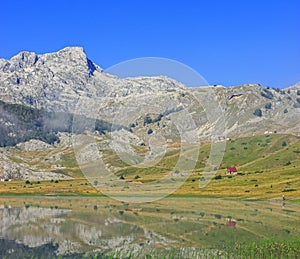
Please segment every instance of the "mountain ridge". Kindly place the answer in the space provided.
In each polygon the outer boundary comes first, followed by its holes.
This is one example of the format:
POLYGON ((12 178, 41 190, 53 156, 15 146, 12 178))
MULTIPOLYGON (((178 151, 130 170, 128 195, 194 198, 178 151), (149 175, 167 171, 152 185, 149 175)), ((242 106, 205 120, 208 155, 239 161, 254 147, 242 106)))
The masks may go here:
MULTIPOLYGON (((192 134, 196 134, 199 141, 224 141, 229 138, 279 133, 284 134, 300 135, 300 83, 284 89, 265 88, 257 84, 247 84, 235 87, 213 86, 190 88, 179 82, 166 76, 122 78, 104 72, 102 68, 91 61, 81 47, 69 47, 53 53, 39 54, 31 52, 21 52, 8 60, 0 59, 0 142, 1 159, 0 164, 2 173, 7 179, 13 171, 13 178, 30 179, 52 179, 56 175, 51 168, 43 171, 23 165, 18 163, 19 157, 9 157, 4 148, 17 145, 16 149, 29 145, 34 151, 36 139, 52 145, 62 145, 62 149, 67 145, 66 136, 70 140, 72 134, 89 134, 94 130, 97 138, 103 139, 104 146, 110 140, 109 131, 116 131, 117 141, 127 140, 140 149, 151 147, 150 138, 157 133, 163 134, 170 143, 179 143, 182 136, 180 130, 191 130, 192 134), (78 120, 83 124, 74 125, 74 118, 78 120), (96 126, 90 128, 85 125, 92 125, 93 119, 96 126)), ((57 174, 59 178, 64 178, 64 174, 57 174)), ((46 144, 42 146, 51 151, 46 144)))
MULTIPOLYGON (((31 52, 22 52, 16 55, 9 60, 0 59, 0 100, 7 103, 23 105, 36 109, 42 109, 52 112, 62 112, 73 113, 79 110, 80 105, 87 106, 97 100, 97 111, 101 119, 109 121, 117 114, 121 105, 143 106, 147 103, 153 102, 153 106, 161 105, 161 115, 168 110, 173 110, 180 106, 187 108, 191 113, 195 113, 208 124, 204 110, 198 107, 201 102, 205 102, 208 95, 215 96, 227 123, 227 130, 229 134, 236 134, 240 136, 247 134, 251 131, 256 132, 255 127, 259 129, 256 134, 269 130, 292 133, 299 133, 299 127, 297 121, 300 117, 300 82, 285 89, 264 88, 258 84, 247 84, 228 88, 221 86, 211 86, 195 88, 190 88, 185 85, 165 76, 146 77, 142 76, 122 79, 106 73, 97 65, 90 60, 82 47, 67 47, 57 52, 41 54, 31 52)), ((95 116, 93 106, 88 114, 83 114, 89 117, 95 116)), ((199 123, 200 132, 209 127, 199 123)), ((200 120, 194 116, 196 121, 200 120)))

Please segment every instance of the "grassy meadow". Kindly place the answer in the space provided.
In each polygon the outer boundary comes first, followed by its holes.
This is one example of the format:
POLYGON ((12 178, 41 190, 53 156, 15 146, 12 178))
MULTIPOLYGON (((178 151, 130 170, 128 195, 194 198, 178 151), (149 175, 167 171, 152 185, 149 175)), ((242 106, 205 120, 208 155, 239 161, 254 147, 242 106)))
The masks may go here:
MULTIPOLYGON (((206 187, 199 189, 199 182, 208 159, 211 146, 207 143, 200 145, 199 157, 194 170, 181 187, 171 195, 177 196, 222 197, 239 198, 243 199, 252 198, 258 199, 269 198, 278 198, 283 195, 290 199, 300 198, 300 137, 291 135, 271 134, 260 136, 230 139, 226 143, 226 149, 222 163, 214 177, 206 187), (239 172, 235 175, 227 174, 226 170, 228 166, 236 166, 239 172)), ((19 163, 25 162, 32 168, 66 174, 74 178, 69 180, 25 181, 10 181, 0 182, 0 194, 10 194, 73 195, 101 195, 101 190, 96 189, 83 175, 77 164, 72 147, 64 148, 57 147, 49 150, 30 152, 25 152, 17 148, 7 148, 12 160, 19 163), (61 159, 57 162, 52 159, 59 153, 61 159)), ((173 143, 168 145, 172 148, 156 166, 145 168, 139 168, 127 165, 112 151, 104 151, 103 160, 118 169, 116 174, 120 181, 125 182, 145 183, 157 180, 171 172, 178 161, 180 144, 173 143)), ((135 146, 136 152, 142 155, 147 152, 146 147, 135 146)), ((129 183, 126 190, 131 188, 129 183)))

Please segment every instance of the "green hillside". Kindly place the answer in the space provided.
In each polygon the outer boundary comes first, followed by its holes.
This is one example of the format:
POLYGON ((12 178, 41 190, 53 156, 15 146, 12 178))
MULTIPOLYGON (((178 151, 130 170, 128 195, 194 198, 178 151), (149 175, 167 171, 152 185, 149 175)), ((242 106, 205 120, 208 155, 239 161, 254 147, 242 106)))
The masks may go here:
MULTIPOLYGON (((210 143, 201 145, 198 160, 194 170, 183 186, 174 193, 174 195, 232 197, 250 198, 281 197, 284 193, 285 197, 300 198, 300 137, 292 135, 272 134, 259 136, 229 139, 226 144, 226 150, 222 163, 213 180, 204 188, 199 188, 199 180, 201 179, 210 150, 210 143), (238 171, 237 175, 231 175, 226 172, 228 166, 236 166, 238 171)), ((18 163, 26 163, 32 168, 65 174, 75 178, 71 180, 62 180, 58 182, 44 181, 39 181, 39 184, 33 184, 27 185, 22 181, 0 182, 0 193, 38 193, 45 194, 50 193, 73 194, 102 194, 87 182, 77 164, 72 147, 56 146, 49 150, 26 152, 14 147, 6 148, 6 152, 12 160, 18 163), (53 159, 57 154, 60 158, 57 162, 53 159)), ((159 179, 173 171, 179 156, 180 144, 173 143, 169 145, 172 150, 164 156, 162 160, 153 167, 145 168, 139 168, 127 165, 112 151, 104 151, 103 156, 105 163, 110 164, 116 168, 120 168, 115 172, 121 181, 129 182, 131 181, 144 183, 159 179)), ((147 147, 135 147, 138 153, 142 155, 147 152, 147 147)), ((188 159, 188 152, 195 152, 191 150, 184 154, 188 159)))

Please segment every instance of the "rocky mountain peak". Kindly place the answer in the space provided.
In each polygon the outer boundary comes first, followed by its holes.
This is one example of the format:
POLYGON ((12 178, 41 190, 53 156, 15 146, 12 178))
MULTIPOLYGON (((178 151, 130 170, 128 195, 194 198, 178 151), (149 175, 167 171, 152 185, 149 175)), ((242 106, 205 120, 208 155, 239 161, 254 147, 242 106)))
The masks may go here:
POLYGON ((70 46, 66 47, 58 51, 58 53, 62 54, 67 53, 73 54, 84 55, 86 58, 86 54, 84 48, 79 46, 70 46))
POLYGON ((53 55, 65 60, 65 62, 71 61, 72 62, 87 64, 87 60, 88 60, 87 56, 83 48, 81 47, 67 47, 55 53, 51 53, 47 54, 50 56, 53 55))
POLYGON ((57 64, 64 64, 70 66, 78 66, 82 69, 82 73, 86 69, 91 75, 96 69, 101 70, 101 68, 100 68, 89 59, 88 59, 84 49, 82 48, 84 47, 79 47, 75 46, 77 47, 67 47, 57 52, 49 53, 43 55, 39 55, 46 61, 50 62, 48 61, 54 62, 57 64))
POLYGON ((17 63, 21 66, 20 67, 32 66, 35 65, 38 60, 38 55, 36 53, 32 52, 27 52, 25 51, 18 54, 13 57, 12 57, 10 61, 13 63, 17 63))

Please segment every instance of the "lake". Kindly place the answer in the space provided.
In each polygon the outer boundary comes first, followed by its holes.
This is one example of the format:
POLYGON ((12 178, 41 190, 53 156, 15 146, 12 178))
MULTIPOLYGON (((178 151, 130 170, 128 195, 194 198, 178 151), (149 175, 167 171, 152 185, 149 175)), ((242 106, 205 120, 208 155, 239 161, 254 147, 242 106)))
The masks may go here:
POLYGON ((51 258, 55 257, 68 258, 80 258, 84 255, 88 256, 97 254, 103 258, 107 255, 139 257, 159 251, 173 251, 174 255, 178 252, 183 253, 189 258, 200 251, 207 254, 217 255, 224 248, 233 246, 237 243, 246 245, 250 242, 273 238, 287 239, 300 238, 300 204, 287 202, 283 205, 281 199, 266 201, 235 201, 219 199, 179 198, 167 198, 150 203, 136 204, 131 204, 104 197, 95 198, 75 197, 0 197, 0 258, 51 258))

